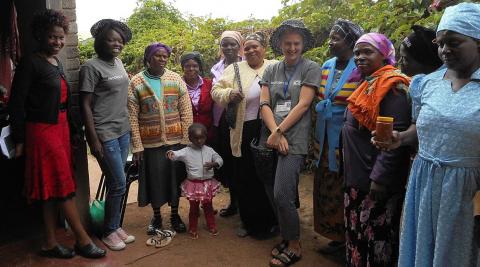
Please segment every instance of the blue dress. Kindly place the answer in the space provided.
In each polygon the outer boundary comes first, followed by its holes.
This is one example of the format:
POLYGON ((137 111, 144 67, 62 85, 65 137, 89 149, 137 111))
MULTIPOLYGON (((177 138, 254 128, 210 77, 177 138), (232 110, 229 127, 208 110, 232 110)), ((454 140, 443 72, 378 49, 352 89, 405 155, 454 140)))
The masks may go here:
POLYGON ((410 90, 414 106, 414 119, 416 123, 419 142, 419 152, 413 164, 408 185, 404 208, 401 236, 399 262, 399 267, 424 266, 480 266, 480 249, 474 244, 473 235, 474 224, 473 209, 473 199, 476 191, 480 188, 480 68, 472 76, 472 81, 456 92, 452 91, 451 82, 443 79, 447 69, 442 69, 419 79, 410 90))

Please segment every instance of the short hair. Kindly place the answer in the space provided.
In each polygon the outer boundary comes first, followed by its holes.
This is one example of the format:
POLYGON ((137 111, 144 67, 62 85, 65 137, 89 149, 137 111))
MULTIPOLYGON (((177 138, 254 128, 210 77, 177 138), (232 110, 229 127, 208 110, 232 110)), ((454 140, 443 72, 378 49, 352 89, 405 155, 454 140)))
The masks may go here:
POLYGON ((206 126, 200 123, 193 123, 189 126, 188 131, 188 135, 190 136, 197 130, 201 130, 203 134, 207 135, 208 133, 206 126))
POLYGON ((69 22, 66 16, 62 12, 50 9, 45 10, 39 13, 36 13, 32 21, 32 32, 35 40, 39 41, 46 36, 53 26, 57 26, 62 28, 67 35, 69 27, 69 22))

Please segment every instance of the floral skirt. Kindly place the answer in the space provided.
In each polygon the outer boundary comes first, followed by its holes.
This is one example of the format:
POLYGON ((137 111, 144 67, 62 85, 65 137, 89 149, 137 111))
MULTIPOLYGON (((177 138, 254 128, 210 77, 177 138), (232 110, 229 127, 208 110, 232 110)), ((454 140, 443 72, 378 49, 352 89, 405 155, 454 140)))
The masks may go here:
POLYGON ((399 233, 400 217, 404 194, 398 193, 391 195, 387 199, 380 202, 375 201, 370 198, 369 194, 354 188, 347 188, 344 196, 345 214, 346 240, 346 266, 395 266, 398 258, 399 242, 399 233))
POLYGON ((216 179, 212 178, 213 179, 199 180, 187 179, 181 184, 182 196, 186 197, 188 200, 199 201, 203 202, 204 201, 211 202, 214 196, 219 192, 221 184, 216 179))

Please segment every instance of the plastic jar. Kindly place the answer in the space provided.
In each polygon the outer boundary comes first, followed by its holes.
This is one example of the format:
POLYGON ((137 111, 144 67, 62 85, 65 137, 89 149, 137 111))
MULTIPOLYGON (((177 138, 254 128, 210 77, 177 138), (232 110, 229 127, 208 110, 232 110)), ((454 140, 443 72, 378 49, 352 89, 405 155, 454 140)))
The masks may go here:
POLYGON ((393 130, 393 126, 394 118, 392 117, 379 117, 381 116, 377 117, 376 128, 376 133, 375 140, 376 142, 388 144, 391 143, 392 136, 393 130))

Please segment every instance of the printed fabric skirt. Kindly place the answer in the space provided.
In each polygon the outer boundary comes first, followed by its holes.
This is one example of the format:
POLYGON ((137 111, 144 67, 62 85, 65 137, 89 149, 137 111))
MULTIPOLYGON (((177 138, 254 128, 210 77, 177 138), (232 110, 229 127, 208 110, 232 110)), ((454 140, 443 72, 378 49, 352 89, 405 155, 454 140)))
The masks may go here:
POLYGON ((188 200, 204 202, 211 202, 214 196, 219 192, 221 184, 216 179, 212 178, 213 179, 199 180, 190 179, 186 179, 181 185, 182 196, 186 197, 188 200))
POLYGON ((58 124, 36 123, 27 122, 26 127, 25 150, 25 193, 28 201, 57 199, 60 200, 74 196, 76 188, 73 173, 69 127, 67 117, 67 112, 59 112, 58 124))
MULTIPOLYGON (((344 207, 343 203, 344 193, 344 176, 338 172, 330 171, 328 167, 328 146, 326 141, 318 168, 315 169, 314 186, 314 228, 317 233, 331 240, 341 242, 345 241, 344 214, 344 207)), ((339 153, 337 150, 337 165, 340 166, 339 153)))
POLYGON ((359 266, 363 267, 384 266, 396 266, 398 257, 399 243, 399 233, 400 217, 404 194, 402 193, 397 193, 380 202, 375 201, 370 198, 369 194, 358 190, 354 188, 347 188, 344 196, 346 237, 346 266, 359 266))

